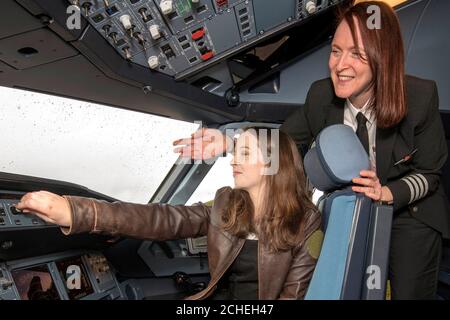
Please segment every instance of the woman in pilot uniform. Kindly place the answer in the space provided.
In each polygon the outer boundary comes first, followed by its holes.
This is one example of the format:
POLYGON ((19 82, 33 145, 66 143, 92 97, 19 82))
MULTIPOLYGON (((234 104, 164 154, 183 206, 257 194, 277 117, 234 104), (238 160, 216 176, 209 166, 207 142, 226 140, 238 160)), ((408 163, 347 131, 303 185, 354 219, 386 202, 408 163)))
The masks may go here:
MULTIPOLYGON (((310 87, 304 106, 295 112, 286 120, 281 129, 293 137, 300 151, 306 151, 321 130, 330 125, 341 123, 351 126, 357 134, 370 157, 371 169, 360 173, 361 177, 355 178, 353 190, 362 193, 376 201, 382 201, 393 205, 394 217, 391 238, 389 275, 392 299, 434 299, 436 295, 442 243, 442 237, 450 238, 450 223, 448 202, 441 183, 441 169, 447 160, 447 147, 438 107, 438 94, 435 82, 405 75, 403 43, 398 19, 391 7, 381 2, 370 1, 356 4, 343 12, 332 42, 332 49, 329 59, 330 78, 317 81, 310 87), (378 22, 376 12, 380 13, 378 22)), ((185 145, 174 150, 184 155, 202 158, 192 148, 192 143, 201 143, 206 147, 218 132, 210 129, 205 129, 194 134, 192 139, 177 140, 174 145, 185 145)), ((219 148, 216 153, 223 152, 219 148)))
POLYGON ((369 154, 372 170, 361 173, 361 178, 354 178, 354 191, 363 192, 372 199, 393 204, 394 216, 391 239, 389 276, 393 299, 434 299, 436 294, 443 236, 448 238, 450 234, 450 223, 447 198, 444 193, 441 181, 441 169, 447 160, 447 146, 438 108, 438 94, 435 82, 405 75, 403 43, 399 23, 394 11, 386 4, 372 1, 356 4, 343 14, 332 42, 332 49, 329 60, 330 78, 313 83, 308 93, 304 107, 288 118, 281 128, 292 136, 301 150, 309 145, 320 130, 329 125, 343 123, 353 127, 369 154), (372 5, 378 6, 380 13, 379 25, 372 29, 368 27, 371 23, 368 8, 372 5))

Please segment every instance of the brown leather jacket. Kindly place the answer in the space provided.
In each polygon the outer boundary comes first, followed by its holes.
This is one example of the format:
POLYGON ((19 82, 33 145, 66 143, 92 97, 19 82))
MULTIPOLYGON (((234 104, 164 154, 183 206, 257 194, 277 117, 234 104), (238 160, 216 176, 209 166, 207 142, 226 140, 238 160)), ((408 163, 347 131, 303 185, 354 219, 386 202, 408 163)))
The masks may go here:
MULTIPOLYGON (((220 228, 221 216, 221 209, 227 205, 231 188, 227 187, 217 190, 212 208, 201 203, 192 206, 157 204, 149 204, 145 205, 120 202, 110 203, 93 199, 73 196, 64 196, 69 202, 72 213, 72 226, 62 229, 65 235, 83 232, 104 233, 115 235, 124 235, 135 238, 164 240, 190 238, 207 235, 208 255, 209 268, 211 279, 206 289, 187 298, 191 299, 203 299, 212 294, 218 282, 238 255, 244 244, 245 240, 230 234, 220 228)), ((321 214, 315 211, 307 213, 304 234, 304 240, 291 250, 274 253, 269 252, 262 243, 258 247, 258 257, 259 299, 302 299, 312 276, 321 243, 321 214)))

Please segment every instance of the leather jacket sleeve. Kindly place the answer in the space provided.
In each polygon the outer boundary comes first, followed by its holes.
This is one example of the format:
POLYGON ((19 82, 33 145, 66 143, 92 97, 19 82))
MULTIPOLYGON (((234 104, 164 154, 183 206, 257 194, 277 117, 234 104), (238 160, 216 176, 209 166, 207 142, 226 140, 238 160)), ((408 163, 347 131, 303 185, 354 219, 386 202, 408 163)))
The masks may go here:
POLYGON ((292 262, 282 290, 278 299, 292 299, 299 300, 304 298, 314 271, 320 251, 323 239, 323 233, 321 230, 321 214, 316 210, 307 220, 305 231, 306 236, 304 241, 298 247, 294 249, 292 262))
POLYGON ((136 238, 145 239, 164 240, 179 239, 203 236, 207 234, 209 219, 211 208, 201 203, 192 206, 157 204, 137 204, 121 202, 115 202, 111 203, 99 200, 74 196, 64 196, 68 201, 71 209, 72 223, 70 227, 62 227, 62 232, 67 235, 84 232, 99 233, 104 233, 114 235, 123 235, 136 238))

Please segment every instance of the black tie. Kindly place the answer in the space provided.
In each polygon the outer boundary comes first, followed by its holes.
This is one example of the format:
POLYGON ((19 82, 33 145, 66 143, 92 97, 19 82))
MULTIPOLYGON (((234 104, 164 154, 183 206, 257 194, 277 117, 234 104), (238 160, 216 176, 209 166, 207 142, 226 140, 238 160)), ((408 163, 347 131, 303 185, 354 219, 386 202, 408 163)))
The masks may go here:
POLYGON ((356 133, 363 146, 368 154, 369 156, 369 146, 368 131, 366 125, 367 120, 365 116, 360 112, 359 112, 356 117, 357 121, 357 128, 356 133))

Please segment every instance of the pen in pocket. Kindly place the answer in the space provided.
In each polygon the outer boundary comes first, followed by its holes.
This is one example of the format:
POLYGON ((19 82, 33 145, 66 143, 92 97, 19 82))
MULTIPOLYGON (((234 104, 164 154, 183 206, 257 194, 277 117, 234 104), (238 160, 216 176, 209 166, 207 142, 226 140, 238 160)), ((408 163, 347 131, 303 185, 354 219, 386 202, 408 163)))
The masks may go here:
POLYGON ((395 165, 393 166, 396 166, 402 163, 409 161, 412 157, 418 150, 416 147, 411 153, 405 156, 401 159, 393 164, 395 165))

